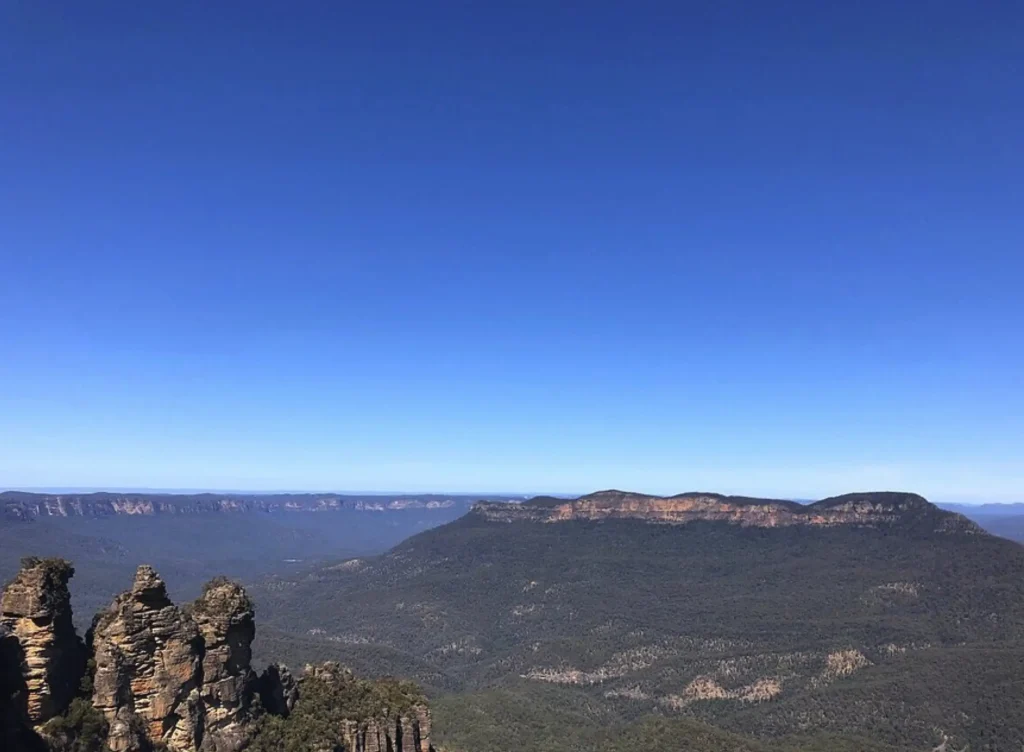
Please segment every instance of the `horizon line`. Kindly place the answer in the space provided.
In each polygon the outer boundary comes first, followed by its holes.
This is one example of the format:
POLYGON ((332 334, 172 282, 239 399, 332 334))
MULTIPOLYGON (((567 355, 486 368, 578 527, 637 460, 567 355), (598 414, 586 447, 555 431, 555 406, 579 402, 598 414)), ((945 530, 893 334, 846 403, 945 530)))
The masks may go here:
MULTIPOLYGON (((7 487, 0 485, 0 493, 14 492, 56 494, 130 493, 168 495, 187 495, 210 494, 267 496, 274 495, 305 495, 332 494, 344 496, 432 496, 521 498, 525 499, 540 496, 571 499, 587 495, 595 491, 574 492, 471 491, 422 490, 412 491, 374 490, 341 490, 277 489, 263 490, 196 487, 171 488, 126 486, 13 486, 7 487)), ((949 504, 963 506, 979 506, 990 505, 1005 506, 1024 505, 1021 501, 965 501, 932 502, 938 504, 949 504)), ((802 503, 820 500, 806 495, 780 495, 772 498, 802 503)), ((676 494, 647 494, 643 492, 635 492, 666 498, 676 494)), ((723 494, 727 496, 743 496, 747 494, 723 494)), ((703 493, 692 491, 680 493, 703 493)))

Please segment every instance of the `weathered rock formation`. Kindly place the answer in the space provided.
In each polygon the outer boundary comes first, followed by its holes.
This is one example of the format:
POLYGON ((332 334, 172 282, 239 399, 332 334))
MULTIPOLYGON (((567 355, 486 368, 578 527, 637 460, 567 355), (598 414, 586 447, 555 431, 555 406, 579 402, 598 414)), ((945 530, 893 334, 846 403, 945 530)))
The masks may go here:
POLYGON ((40 744, 33 746, 31 740, 36 736, 33 732, 25 713, 25 702, 27 697, 26 684, 23 672, 23 652, 16 636, 12 634, 6 626, 0 623, 0 750, 19 752, 40 748, 40 744))
POLYGON ((97 616, 92 629, 92 643, 96 665, 94 680, 93 704, 107 719, 110 725, 109 747, 115 752, 137 749, 139 730, 146 739, 164 743, 172 750, 196 750, 202 741, 203 723, 201 696, 203 643, 195 622, 169 601, 164 583, 149 566, 140 566, 131 590, 117 597, 108 611, 97 616))
POLYGON ((251 667, 252 645, 255 633, 253 604, 240 586, 226 579, 217 579, 208 584, 192 608, 192 616, 201 634, 205 650, 202 662, 202 681, 200 692, 205 721, 202 748, 214 752, 233 752, 244 745, 248 737, 251 706, 254 695, 256 677, 251 667))
POLYGON ((345 752, 427 752, 432 749, 430 742, 430 716, 425 706, 421 705, 399 716, 376 718, 361 722, 351 721, 346 722, 344 736, 345 752))
POLYGON ((667 497, 661 497, 612 490, 599 492, 575 499, 542 497, 519 504, 479 502, 473 506, 473 514, 491 521, 506 522, 524 521, 550 523, 578 520, 597 521, 619 519, 630 519, 659 524, 684 524, 697 521, 724 522, 742 526, 770 528, 802 525, 821 527, 841 526, 884 527, 900 524, 929 532, 983 533, 981 529, 963 516, 941 510, 916 494, 898 493, 862 493, 830 498, 806 505, 784 500, 758 499, 703 493, 690 493, 667 497))
MULTIPOLYGON (((238 752, 254 741, 261 714, 278 715, 286 722, 308 688, 311 698, 304 713, 322 722, 326 715, 332 746, 345 745, 345 752, 430 752, 430 715, 417 689, 403 681, 361 681, 335 663, 309 668, 302 680, 296 681, 285 667, 273 663, 258 679, 250 666, 255 629, 253 604, 242 587, 221 577, 209 582, 196 602, 180 609, 169 600, 164 583, 150 566, 140 566, 131 587, 95 618, 88 638, 92 662, 90 714, 98 711, 107 723, 105 740, 102 729, 92 731, 113 752, 150 752, 156 748, 177 752, 238 752)), ((73 630, 68 583, 74 569, 64 560, 28 559, 19 575, 3 592, 0 626, 0 741, 4 752, 44 752, 48 733, 60 734, 44 724, 67 708, 79 687, 85 687, 86 649, 73 630)))
POLYGON ((345 752, 433 752, 430 740, 431 726, 429 711, 419 695, 407 684, 391 680, 372 682, 356 679, 351 672, 336 663, 327 663, 306 666, 300 685, 299 693, 322 693, 338 699, 340 712, 350 711, 351 715, 341 720, 342 732, 342 744, 345 752))
MULTIPOLYGON (((20 676, 15 682, 15 702, 25 720, 38 727, 67 708, 78 686, 84 666, 84 649, 73 627, 68 582, 74 573, 73 567, 65 560, 27 558, 16 578, 6 587, 0 600, 0 621, 8 634, 4 640, 5 663, 20 667, 20 676)), ((8 665, 7 674, 13 670, 8 665)))

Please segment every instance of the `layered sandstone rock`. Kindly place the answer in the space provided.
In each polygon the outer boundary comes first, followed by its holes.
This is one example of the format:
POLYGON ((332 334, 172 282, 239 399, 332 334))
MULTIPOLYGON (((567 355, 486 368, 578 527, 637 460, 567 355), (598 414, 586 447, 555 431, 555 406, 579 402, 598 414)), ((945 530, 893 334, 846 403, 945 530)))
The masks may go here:
POLYGON ((307 691, 312 694, 325 692, 336 700, 339 712, 351 714, 341 720, 341 737, 345 752, 434 752, 430 741, 431 723, 429 710, 418 693, 410 685, 388 679, 372 682, 356 679, 351 671, 332 661, 324 664, 306 666, 299 688, 300 699, 307 691))
POLYGON ((65 709, 74 695, 84 668, 84 649, 73 628, 68 582, 74 572, 73 566, 61 559, 44 559, 30 558, 25 560, 17 577, 6 587, 0 600, 0 620, 7 633, 4 639, 6 673, 15 677, 15 702, 24 718, 33 725, 39 726, 65 709))
POLYGON ((402 733, 399 739, 402 752, 429 752, 432 748, 430 741, 431 731, 431 717, 428 707, 424 704, 418 704, 400 719, 401 726, 397 729, 402 733))
POLYGON ((491 521, 504 522, 522 521, 552 523, 576 520, 594 521, 629 519, 661 524, 685 524, 697 521, 724 522, 746 527, 772 528, 804 525, 819 527, 847 526, 874 527, 906 525, 930 532, 980 534, 982 529, 962 516, 941 510, 916 494, 888 493, 852 494, 803 505, 791 501, 724 496, 717 494, 681 494, 670 498, 618 491, 604 491, 575 499, 540 498, 520 504, 479 502, 473 506, 473 513, 491 521))
POLYGON ((205 651, 202 661, 202 681, 200 693, 204 714, 204 730, 202 749, 214 752, 233 752, 243 747, 248 738, 251 704, 254 693, 256 677, 251 667, 252 645, 255 633, 253 604, 241 586, 225 579, 217 579, 207 585, 203 594, 192 606, 192 616, 202 636, 205 651))
POLYGON ((117 597, 109 609, 94 621, 92 641, 96 666, 94 681, 93 704, 110 722, 109 748, 115 752, 139 749, 139 737, 166 744, 169 749, 182 752, 194 752, 201 742, 203 730, 201 689, 203 648, 202 638, 195 622, 169 601, 164 583, 149 566, 139 566, 131 590, 117 597))
MULTIPOLYGON (((143 752, 160 748, 175 752, 240 752, 253 741, 261 712, 286 717, 303 712, 299 722, 313 718, 328 724, 333 745, 343 743, 347 752, 430 752, 430 714, 419 691, 410 684, 391 679, 362 681, 336 663, 309 668, 302 680, 296 681, 285 667, 273 663, 258 679, 250 666, 255 629, 253 605, 242 587, 221 577, 207 584, 201 597, 184 610, 169 600, 163 580, 148 566, 140 566, 131 587, 95 618, 88 640, 94 665, 91 701, 108 723, 106 746, 112 752, 143 752), (309 690, 306 708, 295 709, 309 690)), ((29 560, 0 600, 0 748, 16 750, 45 750, 46 743, 38 727, 67 707, 84 675, 86 651, 72 628, 68 581, 74 570, 64 560, 29 560)))
POLYGON ((344 743, 346 752, 429 752, 433 749, 430 744, 430 715, 425 705, 419 705, 405 713, 392 717, 382 717, 361 722, 349 721, 345 722, 344 743))
POLYGON ((37 736, 32 730, 25 713, 25 703, 27 695, 23 673, 22 649, 19 642, 6 626, 0 623, 0 750, 25 751, 38 749, 43 752, 44 748, 42 744, 32 745, 33 739, 39 740, 37 736))

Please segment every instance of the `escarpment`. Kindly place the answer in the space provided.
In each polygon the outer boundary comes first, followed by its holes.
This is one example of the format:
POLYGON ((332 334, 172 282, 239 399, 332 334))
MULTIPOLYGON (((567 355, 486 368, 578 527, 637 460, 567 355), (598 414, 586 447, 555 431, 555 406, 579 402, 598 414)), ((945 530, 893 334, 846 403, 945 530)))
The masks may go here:
POLYGON ((415 509, 432 511, 469 508, 471 497, 422 494, 392 496, 325 494, 212 494, 122 493, 99 492, 83 494, 48 494, 14 491, 0 492, 0 518, 23 521, 49 517, 89 517, 189 515, 219 513, 274 513, 352 511, 367 512, 385 512, 415 509))
POLYGON ((896 526, 926 532, 982 534, 981 528, 963 516, 942 510, 916 494, 885 492, 852 494, 826 499, 807 505, 785 500, 760 499, 707 493, 690 493, 664 497, 610 490, 599 492, 575 499, 542 497, 519 504, 509 503, 477 502, 471 511, 477 517, 496 522, 530 522, 553 523, 572 521, 635 520, 650 523, 679 525, 699 521, 728 523, 746 527, 770 528, 795 526, 826 527, 846 526, 878 528, 896 526))
POLYGON ((110 606, 95 617, 85 646, 72 627, 68 582, 74 571, 67 561, 27 559, 17 577, 4 589, 0 625, 0 720, 4 752, 65 748, 51 733, 48 721, 59 722, 65 737, 73 714, 81 718, 82 702, 102 720, 92 731, 110 752, 147 752, 158 748, 176 752, 227 752, 280 748, 275 732, 288 733, 289 716, 315 717, 325 731, 322 747, 354 752, 429 752, 430 716, 422 697, 411 685, 399 682, 358 680, 337 664, 307 667, 304 677, 295 680, 287 668, 273 663, 258 677, 251 664, 255 624, 253 603, 241 586, 223 578, 213 579, 196 601, 181 608, 170 601, 164 582, 150 566, 139 566, 130 589, 115 598, 110 606), (60 715, 78 694, 67 718, 60 715), (326 706, 331 714, 325 725, 321 716, 326 706))

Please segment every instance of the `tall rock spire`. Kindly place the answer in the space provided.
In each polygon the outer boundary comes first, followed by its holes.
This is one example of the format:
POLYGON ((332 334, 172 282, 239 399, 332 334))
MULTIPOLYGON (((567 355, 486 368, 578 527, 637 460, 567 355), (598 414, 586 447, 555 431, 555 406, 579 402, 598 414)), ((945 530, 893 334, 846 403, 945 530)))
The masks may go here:
POLYGON ((251 703, 256 690, 256 676, 251 667, 252 643, 255 636, 254 607, 242 586, 219 577, 207 584, 202 595, 192 606, 191 612, 204 641, 205 652, 202 664, 202 683, 200 692, 204 710, 205 727, 202 748, 214 752, 234 752, 244 746, 248 738, 251 703))
POLYGON ((202 649, 202 639, 193 620, 169 601, 164 583, 150 566, 139 566, 131 590, 117 597, 108 610, 97 616, 93 626, 93 646, 96 669, 92 704, 106 717, 110 727, 109 747, 115 752, 135 749, 140 736, 165 744, 169 749, 184 752, 195 750, 200 742, 203 728, 200 696, 202 649))
POLYGON ((25 559, 16 578, 7 585, 0 600, 0 622, 17 642, 12 660, 20 662, 23 685, 16 700, 25 719, 31 724, 38 727, 65 710, 76 690, 82 674, 85 660, 84 649, 74 630, 68 583, 75 570, 64 559, 42 559, 31 557, 25 559))

